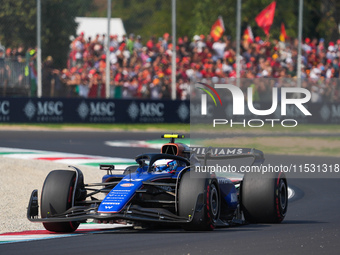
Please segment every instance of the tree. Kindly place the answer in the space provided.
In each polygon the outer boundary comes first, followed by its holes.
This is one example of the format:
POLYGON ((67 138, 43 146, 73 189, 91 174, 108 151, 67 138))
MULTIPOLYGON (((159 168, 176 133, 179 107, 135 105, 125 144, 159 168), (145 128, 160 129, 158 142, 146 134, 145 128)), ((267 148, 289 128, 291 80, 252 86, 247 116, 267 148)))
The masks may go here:
MULTIPOLYGON (((226 29, 225 33, 235 38, 236 32, 236 0, 202 0, 198 1, 188 0, 184 1, 177 1, 177 36, 189 35, 191 37, 196 34, 209 34, 212 25, 219 15, 223 17, 226 29)), ((171 1, 147 0, 115 0, 113 8, 113 16, 122 18, 126 29, 128 33, 137 33, 148 37, 153 34, 160 36, 165 32, 171 32, 171 1)), ((339 37, 338 28, 340 21, 340 2, 335 0, 304 0, 303 31, 303 37, 323 37, 327 40, 334 40, 339 37)), ((298 11, 299 6, 297 0, 277 0, 277 6, 274 21, 270 33, 272 38, 278 38, 280 33, 280 26, 282 22, 285 24, 287 35, 291 37, 297 37, 298 33, 298 11)), ((274 0, 242 0, 242 32, 248 24, 252 26, 254 34, 263 37, 265 36, 262 30, 256 25, 255 20, 256 15, 274 0)))
POLYGON ((17 46, 22 43, 28 44, 35 45, 36 18, 36 9, 34 3, 36 2, 33 0, 21 0, 15 1, 7 0, 3 0, 0 6, 0 37, 1 43, 8 47, 11 46, 17 46), (32 5, 34 6, 32 9, 32 5))
MULTIPOLYGON (((41 31, 42 53, 43 60, 48 56, 52 56, 54 60, 55 66, 60 68, 65 67, 70 43, 70 36, 76 34, 77 25, 75 22, 75 17, 82 14, 91 7, 92 0, 75 0, 71 1, 63 0, 47 0, 41 2, 41 31)), ((7 47, 16 47, 22 45, 27 48, 37 46, 36 40, 37 4, 37 0, 2 0, 0 7, 0 42, 7 47)))
MULTIPOLYGON (((65 67, 70 43, 70 36, 75 34, 77 25, 73 19, 77 16, 107 17, 107 0, 42 0, 42 56, 44 60, 50 54, 54 59, 57 67, 65 67)), ((127 33, 141 34, 145 43, 152 34, 159 37, 167 32, 171 34, 171 1, 157 0, 112 0, 112 16, 122 18, 127 33)), ((209 34, 212 25, 220 14, 223 17, 227 34, 235 38, 236 32, 236 0, 187 0, 181 1, 177 0, 177 37, 187 35, 191 38, 196 34, 209 34)), ((2 0, 0 7, 0 42, 7 47, 15 47, 22 44, 27 48, 36 46, 36 0, 2 0)), ((339 39, 338 26, 340 22, 340 1, 334 0, 304 0, 304 10, 303 37, 323 37, 327 41, 339 39)), ((278 38, 280 33, 280 26, 282 22, 285 24, 287 35, 294 38, 298 33, 298 5, 296 0, 278 0, 273 24, 270 31, 271 38, 278 38)), ((254 35, 264 37, 264 33, 256 24, 254 20, 257 14, 274 0, 242 0, 242 33, 247 25, 251 25, 254 35)))

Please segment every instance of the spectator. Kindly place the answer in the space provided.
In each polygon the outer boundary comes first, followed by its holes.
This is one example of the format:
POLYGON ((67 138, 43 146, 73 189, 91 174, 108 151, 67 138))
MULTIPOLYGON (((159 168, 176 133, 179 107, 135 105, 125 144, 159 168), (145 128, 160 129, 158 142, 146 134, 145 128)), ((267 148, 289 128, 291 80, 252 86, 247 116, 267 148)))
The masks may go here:
POLYGON ((133 37, 135 37, 133 33, 132 32, 129 36, 129 40, 128 38, 126 45, 127 50, 129 50, 130 54, 133 54, 134 48, 135 38, 133 37))
MULTIPOLYGON (((112 90, 115 98, 169 98, 171 93, 171 61, 173 46, 170 41, 170 33, 165 33, 157 41, 154 35, 144 45, 141 37, 130 34, 128 39, 125 34, 120 42, 116 34, 110 36, 109 58, 112 90)), ((230 37, 224 36, 214 43, 210 35, 197 35, 193 37, 191 43, 188 36, 179 37, 176 49, 176 59, 177 67, 176 74, 178 99, 187 99, 189 94, 189 84, 204 80, 209 83, 227 82, 236 77, 236 60, 235 43, 230 41, 230 37)), ((105 36, 98 35, 93 39, 82 33, 71 42, 68 68, 59 74, 60 78, 59 82, 66 85, 69 90, 67 96, 100 97, 105 96, 105 75, 106 57, 104 49, 105 41, 105 36)), ((293 39, 284 43, 277 40, 262 40, 257 36, 254 41, 241 42, 241 78, 282 78, 286 80, 297 77, 297 51, 298 41, 293 39)), ((335 42, 325 43, 324 39, 314 39, 304 38, 302 50, 302 61, 303 65, 301 77, 305 79, 319 80, 339 77, 340 39, 335 42)), ((339 97, 337 92, 338 86, 334 86, 329 82, 319 82, 310 87, 319 97, 314 96, 314 101, 332 100, 339 97)), ((6 57, 13 62, 22 63, 24 56, 22 47, 6 49, 6 57)), ((258 91, 254 99, 263 99, 262 95, 270 91, 266 85, 254 83, 254 90, 258 91)), ((35 52, 27 56, 33 75, 35 66, 34 62, 35 52)), ((55 95, 51 86, 44 89, 44 95, 55 95)), ((55 78, 47 76, 43 78, 57 82, 59 81, 55 78)), ((282 83, 269 83, 273 86, 278 86, 282 83)), ((43 66, 48 67, 47 61, 43 66)), ((54 84, 55 89, 60 85, 54 84)), ((292 87, 296 84, 291 81, 292 87)), ((22 81, 24 77, 17 80, 22 81)), ((14 68, 11 72, 16 72, 14 68)))
POLYGON ((217 61, 218 59, 222 60, 223 59, 226 46, 226 43, 222 41, 222 38, 220 38, 217 42, 213 43, 212 48, 214 53, 212 59, 213 61, 217 61))
POLYGON ((89 84, 89 88, 88 97, 91 98, 105 98, 105 81, 103 78, 102 74, 99 72, 92 71, 92 74, 90 78, 89 84))
POLYGON ((0 45, 0 87, 2 91, 1 96, 6 96, 8 83, 9 73, 10 72, 9 67, 5 62, 5 48, 0 45))
POLYGON ((139 35, 138 34, 134 43, 134 46, 133 47, 136 52, 137 52, 137 53, 139 57, 142 50, 143 46, 141 42, 141 36, 139 35))
POLYGON ((45 97, 53 97, 52 82, 54 72, 53 63, 53 58, 50 56, 48 56, 44 62, 43 64, 42 71, 42 85, 43 83, 42 90, 42 96, 45 97))

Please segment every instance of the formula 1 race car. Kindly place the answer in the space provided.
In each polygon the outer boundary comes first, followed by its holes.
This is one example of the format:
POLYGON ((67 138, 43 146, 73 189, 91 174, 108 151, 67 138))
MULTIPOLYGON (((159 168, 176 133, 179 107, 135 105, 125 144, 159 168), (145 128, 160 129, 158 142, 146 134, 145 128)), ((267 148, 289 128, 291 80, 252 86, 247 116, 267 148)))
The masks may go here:
POLYGON ((265 176, 260 173, 246 173, 242 179, 231 179, 213 174, 208 171, 195 171, 206 164, 208 160, 253 158, 253 164, 262 164, 264 160, 263 154, 260 150, 250 149, 208 148, 201 147, 191 148, 182 143, 175 142, 175 139, 185 137, 181 135, 168 134, 161 137, 170 138, 170 142, 163 145, 160 153, 149 153, 140 155, 135 158, 137 165, 129 166, 121 174, 114 174, 115 169, 114 165, 100 165, 100 170, 106 170, 107 174, 103 176, 102 182, 85 184, 82 171, 75 167, 70 170, 55 170, 50 172, 46 178, 42 190, 39 216, 38 190, 34 190, 31 195, 26 218, 33 222, 42 222, 46 229, 53 232, 74 232, 81 223, 91 219, 98 223, 129 223, 135 226, 177 226, 187 230, 211 230, 217 227, 224 227, 236 224, 253 223, 279 223, 284 219, 288 206, 287 181, 284 173, 269 173, 265 176), (232 154, 224 153, 214 153, 218 150, 237 152, 232 154))

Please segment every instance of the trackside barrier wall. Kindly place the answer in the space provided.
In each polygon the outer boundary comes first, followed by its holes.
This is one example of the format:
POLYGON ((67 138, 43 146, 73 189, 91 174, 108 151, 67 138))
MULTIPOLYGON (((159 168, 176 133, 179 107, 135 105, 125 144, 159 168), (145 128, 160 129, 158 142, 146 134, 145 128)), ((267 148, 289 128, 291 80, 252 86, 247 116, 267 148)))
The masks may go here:
MULTIPOLYGON (((190 103, 189 101, 147 100, 89 99, 77 98, 62 98, 58 99, 54 98, 0 98, 0 123, 190 123, 190 117, 202 118, 203 124, 205 116, 201 116, 201 107, 200 103, 190 103)), ((287 109, 287 115, 282 117, 278 107, 276 112, 269 116, 255 116, 251 114, 244 116, 231 116, 232 105, 228 104, 222 108, 218 109, 208 105, 208 114, 210 109, 216 109, 225 112, 226 119, 232 119, 235 121, 241 121, 241 119, 294 119, 300 123, 331 124, 340 124, 340 103, 306 103, 306 107, 312 114, 312 116, 305 116, 300 110, 296 108, 287 109)), ((258 109, 269 109, 271 104, 258 102, 255 107, 258 109)))
POLYGON ((48 98, 0 98, 0 123, 189 123, 190 119, 189 101, 141 100, 121 100, 99 99, 65 98, 54 99, 48 98))

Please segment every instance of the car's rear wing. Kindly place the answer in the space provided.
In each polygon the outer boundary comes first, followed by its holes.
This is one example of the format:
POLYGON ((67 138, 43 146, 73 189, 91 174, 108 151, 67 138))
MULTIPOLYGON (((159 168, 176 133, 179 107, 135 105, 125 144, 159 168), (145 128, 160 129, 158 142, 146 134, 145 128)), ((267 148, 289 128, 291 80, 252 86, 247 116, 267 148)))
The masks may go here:
POLYGON ((204 165, 206 165, 207 160, 223 160, 234 159, 247 158, 252 157, 253 161, 251 165, 258 164, 262 164, 265 160, 263 152, 259 150, 252 148, 241 148, 219 147, 191 147, 191 152, 195 154, 199 159, 204 159, 204 165))

